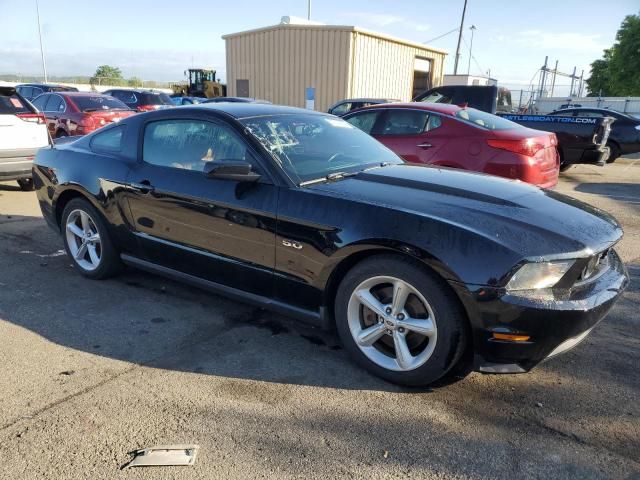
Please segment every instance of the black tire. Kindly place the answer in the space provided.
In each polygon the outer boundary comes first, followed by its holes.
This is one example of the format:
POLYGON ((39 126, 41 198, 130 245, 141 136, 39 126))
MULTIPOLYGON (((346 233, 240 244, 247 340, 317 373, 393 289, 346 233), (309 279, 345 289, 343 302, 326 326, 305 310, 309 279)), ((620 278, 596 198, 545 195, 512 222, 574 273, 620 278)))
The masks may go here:
POLYGON ((28 178, 26 179, 21 179, 17 180, 17 182, 19 186, 22 191, 33 191, 34 189, 34 185, 33 180, 32 178, 28 178))
POLYGON ((565 172, 570 169, 573 165, 574 164, 568 163, 561 163, 559 168, 560 172, 565 172))
POLYGON ((606 163, 611 163, 615 162, 616 159, 620 157, 622 153, 620 147, 616 144, 608 141, 607 145, 610 150, 610 154, 608 159, 607 159, 606 163))
POLYGON ((415 260, 396 255, 384 255, 373 256, 357 264, 346 274, 339 287, 335 302, 335 314, 337 330, 344 347, 355 361, 371 373, 388 381, 399 385, 416 387, 429 385, 446 375, 459 361, 465 351, 469 336, 469 328, 466 315, 456 295, 442 278, 415 260), (348 316, 348 307, 350 299, 356 288, 368 279, 379 276, 387 276, 399 279, 409 284, 417 290, 429 304, 433 312, 437 329, 437 338, 434 349, 426 361, 415 369, 402 371, 384 368, 370 359, 359 347, 350 330, 348 316))
POLYGON ((93 279, 104 279, 112 276, 116 274, 122 269, 122 265, 119 254, 110 238, 109 234, 102 216, 88 201, 82 198, 73 198, 65 207, 62 216, 60 229, 65 249, 74 266, 83 276, 93 279), (70 214, 75 211, 81 211, 88 214, 99 235, 100 241, 100 260, 97 268, 90 270, 85 268, 76 260, 71 252, 66 229, 70 214))
POLYGON ((59 138, 66 137, 69 135, 63 130, 58 130, 56 133, 56 138, 59 138))

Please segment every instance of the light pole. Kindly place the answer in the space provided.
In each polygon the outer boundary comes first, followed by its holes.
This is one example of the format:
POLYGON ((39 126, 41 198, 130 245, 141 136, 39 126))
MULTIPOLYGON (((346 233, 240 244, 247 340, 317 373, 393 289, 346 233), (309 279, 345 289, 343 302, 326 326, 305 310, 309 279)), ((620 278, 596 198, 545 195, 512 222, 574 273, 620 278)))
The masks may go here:
POLYGON ((308 0, 308 6, 307 19, 310 20, 311 18, 311 0, 308 0))
POLYGON ((464 4, 459 32, 458 40, 457 45, 455 61, 454 66, 454 75, 458 74, 457 73, 458 64, 460 55, 460 47, 462 36, 462 32, 464 24, 465 13, 466 13, 467 0, 464 0, 464 4))
POLYGON ((42 65, 43 69, 44 83, 47 83, 48 79, 47 78, 47 74, 46 65, 43 47, 42 38, 40 19, 39 12, 38 0, 36 0, 37 21, 38 25, 39 40, 41 53, 42 65))
POLYGON ((474 32, 476 29, 475 25, 470 26, 471 33, 471 37, 470 46, 467 75, 469 75, 470 71, 470 67, 472 56, 473 40, 474 36, 474 32))

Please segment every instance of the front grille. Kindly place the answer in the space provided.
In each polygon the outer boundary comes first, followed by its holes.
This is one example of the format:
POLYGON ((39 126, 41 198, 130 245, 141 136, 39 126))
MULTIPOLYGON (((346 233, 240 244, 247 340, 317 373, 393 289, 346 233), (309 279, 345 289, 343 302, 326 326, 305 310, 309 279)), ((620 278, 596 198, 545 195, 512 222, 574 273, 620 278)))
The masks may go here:
POLYGON ((577 281, 577 284, 585 283, 596 278, 606 271, 609 267, 609 260, 610 248, 604 251, 590 257, 586 265, 583 269, 577 281))

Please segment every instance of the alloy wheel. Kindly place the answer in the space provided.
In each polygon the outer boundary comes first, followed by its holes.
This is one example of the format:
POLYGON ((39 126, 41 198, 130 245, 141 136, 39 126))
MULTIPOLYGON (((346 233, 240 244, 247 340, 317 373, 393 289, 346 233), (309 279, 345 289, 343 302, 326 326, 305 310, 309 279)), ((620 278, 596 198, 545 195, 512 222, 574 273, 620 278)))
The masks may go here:
POLYGON ((75 209, 68 215, 66 225, 66 238, 69 250, 75 262, 84 270, 91 271, 99 267, 102 256, 102 247, 99 233, 95 223, 88 213, 79 209, 75 209))
POLYGON ((425 298, 417 289, 407 282, 398 278, 387 276, 376 276, 366 280, 356 287, 349 299, 347 316, 349 329, 358 348, 374 363, 383 368, 395 371, 410 371, 424 365, 432 355, 437 341, 437 326, 433 310, 425 298))

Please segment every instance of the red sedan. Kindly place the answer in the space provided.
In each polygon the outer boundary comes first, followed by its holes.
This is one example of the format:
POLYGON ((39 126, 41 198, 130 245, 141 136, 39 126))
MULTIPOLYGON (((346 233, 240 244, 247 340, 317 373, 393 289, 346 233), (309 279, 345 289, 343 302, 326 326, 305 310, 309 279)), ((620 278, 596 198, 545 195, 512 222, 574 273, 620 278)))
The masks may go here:
POLYGON ((458 168, 520 180, 546 188, 556 185, 559 173, 559 159, 556 134, 526 128, 497 116, 471 108, 445 104, 405 103, 396 103, 372 106, 351 112, 343 117, 348 122, 373 136, 405 160, 412 163, 421 163, 458 168))
POLYGON ((39 95, 32 102, 37 109, 45 115, 49 131, 52 137, 57 137, 87 134, 109 123, 118 121, 136 113, 119 100, 107 95, 82 92, 53 92, 39 95))

